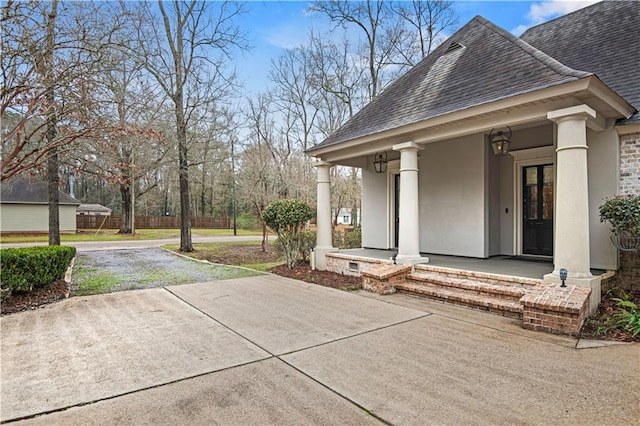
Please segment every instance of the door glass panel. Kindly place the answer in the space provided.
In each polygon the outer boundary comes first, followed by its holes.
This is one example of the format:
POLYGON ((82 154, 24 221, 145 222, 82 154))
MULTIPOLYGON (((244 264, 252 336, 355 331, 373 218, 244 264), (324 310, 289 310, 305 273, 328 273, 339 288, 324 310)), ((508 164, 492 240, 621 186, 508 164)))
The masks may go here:
POLYGON ((554 187, 553 182, 554 174, 553 165, 544 166, 543 177, 544 175, 543 186, 543 204, 542 219, 549 220, 553 220, 554 200, 554 193, 553 191, 554 187))
POLYGON ((527 219, 538 219, 538 171, 537 167, 529 167, 525 169, 525 192, 526 190, 525 199, 525 205, 526 209, 525 214, 527 219))
POLYGON ((543 167, 543 182, 545 185, 549 184, 553 185, 554 178, 554 174, 553 165, 547 165, 543 167))
POLYGON ((538 179, 538 172, 537 167, 529 167, 525 169, 526 171, 526 185, 529 186, 533 185, 537 185, 538 179))

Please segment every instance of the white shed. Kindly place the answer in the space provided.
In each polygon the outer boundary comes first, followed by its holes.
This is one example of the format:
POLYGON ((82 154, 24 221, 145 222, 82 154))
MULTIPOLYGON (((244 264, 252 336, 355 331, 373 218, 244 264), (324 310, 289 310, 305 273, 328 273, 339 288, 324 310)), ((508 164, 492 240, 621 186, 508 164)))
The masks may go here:
MULTIPOLYGON (((48 186, 46 182, 34 176, 20 176, 3 183, 0 192, 0 233, 48 233, 48 186)), ((59 205, 60 233, 76 233, 76 209, 80 202, 59 190, 59 205)))

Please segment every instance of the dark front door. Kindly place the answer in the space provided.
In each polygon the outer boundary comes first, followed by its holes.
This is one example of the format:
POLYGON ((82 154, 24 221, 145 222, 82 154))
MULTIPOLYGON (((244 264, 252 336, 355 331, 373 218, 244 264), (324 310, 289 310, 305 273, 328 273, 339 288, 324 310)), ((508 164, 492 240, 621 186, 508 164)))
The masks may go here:
POLYGON ((394 247, 396 248, 398 247, 399 233, 399 218, 400 196, 400 175, 395 173, 394 178, 394 247))
POLYGON ((523 225, 523 254, 553 256, 553 226, 554 204, 554 168, 552 164, 523 167, 522 173, 523 189, 523 210, 524 214, 523 225))

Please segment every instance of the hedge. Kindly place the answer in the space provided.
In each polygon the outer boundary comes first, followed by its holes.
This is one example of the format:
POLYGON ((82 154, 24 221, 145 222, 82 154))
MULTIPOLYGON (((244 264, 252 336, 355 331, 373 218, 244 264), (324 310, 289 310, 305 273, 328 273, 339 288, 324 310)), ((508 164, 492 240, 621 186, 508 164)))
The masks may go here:
POLYGON ((65 273, 76 253, 76 248, 67 246, 39 246, 37 247, 0 249, 0 288, 3 298, 10 296, 15 291, 29 291, 36 287, 44 286, 53 282, 64 278, 65 273))

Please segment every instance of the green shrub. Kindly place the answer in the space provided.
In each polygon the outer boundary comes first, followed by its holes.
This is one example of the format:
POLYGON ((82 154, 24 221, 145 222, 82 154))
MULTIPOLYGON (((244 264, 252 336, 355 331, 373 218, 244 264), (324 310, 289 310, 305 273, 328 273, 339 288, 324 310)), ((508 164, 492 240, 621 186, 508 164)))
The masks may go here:
POLYGON ((286 259, 287 265, 290 270, 294 268, 299 256, 301 248, 301 234, 307 221, 314 217, 315 213, 311 207, 302 201, 294 199, 287 199, 285 200, 276 200, 269 204, 263 213, 263 218, 268 227, 277 234, 278 240, 277 248, 279 246, 286 259))
POLYGON ((304 262, 308 262, 310 259, 311 250, 314 246, 315 248, 317 236, 316 231, 310 230, 305 230, 300 235, 300 253, 301 257, 304 262))
POLYGON ((260 223, 258 219, 255 215, 251 213, 246 212, 240 214, 237 218, 237 228, 245 230, 256 230, 260 229, 260 223))
POLYGON ((616 323, 617 326, 629 332, 634 336, 640 335, 640 306, 633 301, 631 295, 622 291, 621 298, 611 298, 616 304, 618 310, 615 315, 616 323))
POLYGON ((361 241, 362 239, 361 228, 358 227, 354 228, 346 228, 342 230, 334 229, 333 238, 333 246, 342 249, 362 248, 361 241))
POLYGON ((636 236, 640 236, 640 196, 628 195, 618 195, 608 199, 599 207, 600 219, 601 222, 609 222, 613 227, 613 232, 616 234, 625 233, 636 236))
POLYGON ((76 248, 67 246, 40 246, 36 247, 0 249, 0 282, 2 297, 8 297, 15 291, 29 291, 36 287, 44 286, 64 277, 66 271, 76 253, 76 248))

